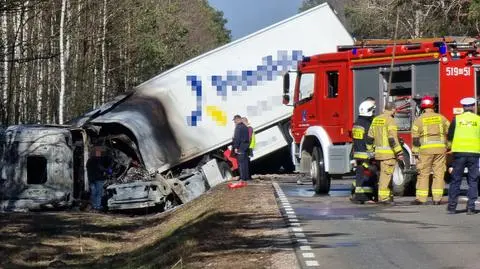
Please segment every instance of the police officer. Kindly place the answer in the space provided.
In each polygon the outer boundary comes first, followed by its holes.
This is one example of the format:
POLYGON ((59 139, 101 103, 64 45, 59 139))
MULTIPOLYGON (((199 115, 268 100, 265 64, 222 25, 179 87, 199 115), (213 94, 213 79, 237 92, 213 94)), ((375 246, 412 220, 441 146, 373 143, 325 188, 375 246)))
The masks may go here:
POLYGON ((424 96, 421 100, 420 106, 424 113, 415 120, 412 129, 413 146, 412 151, 415 157, 418 157, 417 166, 419 173, 416 186, 416 199, 411 203, 415 205, 422 205, 426 203, 429 191, 429 176, 433 170, 432 196, 434 205, 439 205, 443 196, 445 182, 443 178, 446 167, 446 155, 447 141, 446 137, 450 123, 444 116, 434 112, 434 99, 430 96, 424 96))
POLYGON ((458 115, 453 119, 449 129, 447 138, 450 143, 451 140, 451 150, 453 154, 453 163, 452 180, 449 186, 449 196, 447 210, 449 214, 455 214, 458 201, 458 197, 460 192, 460 187, 465 167, 469 168, 467 178, 469 187, 468 192, 467 215, 475 214, 475 202, 478 196, 477 182, 479 174, 480 140, 480 117, 474 113, 476 102, 475 98, 463 98, 460 103, 463 105, 464 113, 458 115))
POLYGON ((367 148, 370 153, 374 150, 375 158, 380 164, 380 175, 378 187, 378 199, 380 204, 393 204, 393 194, 392 194, 389 186, 391 181, 394 169, 396 163, 396 159, 403 161, 403 151, 398 139, 397 132, 398 128, 394 120, 394 105, 391 103, 386 103, 383 114, 382 114, 374 118, 368 132, 367 143, 367 148))
POLYGON ((353 147, 353 157, 356 162, 356 174, 351 201, 355 203, 364 203, 368 201, 373 202, 375 193, 374 194, 375 177, 376 179, 375 171, 370 164, 370 160, 373 156, 373 153, 367 152, 366 139, 373 117, 376 106, 374 100, 365 100, 359 106, 359 116, 354 124, 352 129, 353 147))

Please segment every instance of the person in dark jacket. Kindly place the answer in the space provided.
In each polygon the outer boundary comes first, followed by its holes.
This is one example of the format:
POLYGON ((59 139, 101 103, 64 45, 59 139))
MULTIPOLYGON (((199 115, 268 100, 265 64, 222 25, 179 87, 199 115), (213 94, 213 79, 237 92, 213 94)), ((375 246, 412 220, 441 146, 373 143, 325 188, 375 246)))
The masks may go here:
POLYGON ((88 177, 90 189, 90 200, 93 210, 97 211, 102 209, 102 200, 105 180, 107 179, 107 175, 112 175, 111 163, 112 165, 112 160, 106 152, 100 147, 95 147, 93 151, 93 156, 90 157, 86 164, 88 173, 88 177))
POLYGON ((240 179, 241 181, 245 181, 250 179, 249 170, 249 150, 250 140, 248 127, 244 124, 240 115, 235 115, 233 120, 236 125, 234 133, 233 142, 233 150, 238 160, 239 165, 240 179))
POLYGON ((366 138, 368 132, 373 118, 376 106, 374 100, 367 99, 359 105, 359 115, 352 128, 353 148, 353 157, 356 163, 356 173, 355 180, 353 184, 351 202, 358 203, 373 202, 376 195, 375 185, 376 185, 376 170, 369 160, 373 158, 373 154, 367 151, 366 138))

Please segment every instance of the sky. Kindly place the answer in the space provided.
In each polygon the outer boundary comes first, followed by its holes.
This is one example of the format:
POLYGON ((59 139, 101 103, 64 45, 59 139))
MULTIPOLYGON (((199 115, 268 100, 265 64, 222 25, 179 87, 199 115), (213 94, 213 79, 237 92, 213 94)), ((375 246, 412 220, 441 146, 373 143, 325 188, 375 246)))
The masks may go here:
POLYGON ((240 38, 263 28, 290 17, 298 13, 298 10, 301 5, 302 0, 208 0, 213 7, 224 12, 224 17, 228 20, 226 27, 231 30, 232 40, 240 38))

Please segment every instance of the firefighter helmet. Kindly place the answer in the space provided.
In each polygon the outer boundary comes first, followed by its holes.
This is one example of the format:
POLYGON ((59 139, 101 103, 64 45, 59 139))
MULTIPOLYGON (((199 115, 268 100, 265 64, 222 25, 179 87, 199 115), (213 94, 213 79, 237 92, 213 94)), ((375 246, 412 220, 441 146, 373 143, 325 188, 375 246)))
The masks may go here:
POLYGON ((359 106, 359 115, 361 116, 365 116, 369 117, 373 116, 374 111, 376 107, 375 102, 370 100, 366 100, 368 101, 363 101, 359 106))
POLYGON ((424 96, 421 100, 420 107, 423 109, 430 108, 434 108, 434 98, 430 96, 426 95, 428 96, 424 96))

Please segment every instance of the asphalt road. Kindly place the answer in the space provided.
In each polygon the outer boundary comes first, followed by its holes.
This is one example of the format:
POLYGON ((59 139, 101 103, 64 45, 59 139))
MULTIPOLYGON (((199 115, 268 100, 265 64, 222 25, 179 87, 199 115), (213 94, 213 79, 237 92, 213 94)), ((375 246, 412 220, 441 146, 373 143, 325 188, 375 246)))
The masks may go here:
MULTIPOLYGON (((404 268, 409 269, 443 269, 480 268, 480 214, 468 216, 464 213, 453 215, 446 214, 446 205, 413 206, 409 204, 415 197, 396 197, 397 205, 393 206, 367 205, 355 205, 348 200, 351 180, 334 180, 329 196, 316 196, 311 185, 297 185, 294 178, 277 180, 277 191, 279 202, 290 226, 295 245, 297 256, 303 268, 374 269, 404 268)), ((464 209, 466 204, 459 204, 458 210, 464 209)))

